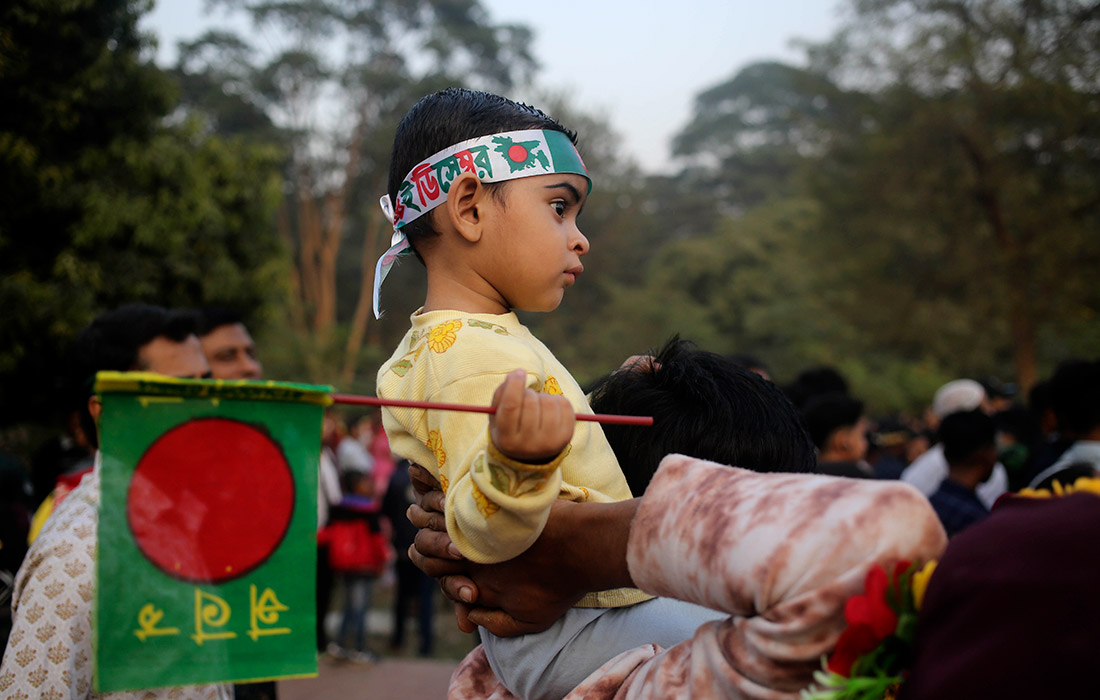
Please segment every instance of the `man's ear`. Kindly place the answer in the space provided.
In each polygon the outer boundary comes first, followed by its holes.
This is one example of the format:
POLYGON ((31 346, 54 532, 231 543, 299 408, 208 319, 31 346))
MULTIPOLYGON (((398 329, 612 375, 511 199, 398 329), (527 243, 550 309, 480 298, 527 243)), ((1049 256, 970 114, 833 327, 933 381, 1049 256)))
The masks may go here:
POLYGON ((854 441, 853 434, 853 428, 841 428, 836 430, 831 434, 826 442, 827 451, 848 453, 852 450, 854 441))
POLYGON ((102 405, 98 396, 94 395, 88 397, 88 409, 89 413, 98 427, 100 417, 102 410, 102 405))
POLYGON ((444 204, 450 225, 468 242, 475 243, 481 239, 485 199, 489 192, 473 173, 462 172, 451 184, 448 194, 448 198, 444 204))

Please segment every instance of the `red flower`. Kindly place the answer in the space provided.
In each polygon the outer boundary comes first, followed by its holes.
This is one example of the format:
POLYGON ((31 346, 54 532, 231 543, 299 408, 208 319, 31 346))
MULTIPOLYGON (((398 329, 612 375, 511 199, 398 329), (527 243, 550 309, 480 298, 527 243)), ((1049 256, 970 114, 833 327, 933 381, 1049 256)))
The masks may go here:
MULTIPOLYGON (((865 584, 865 594, 850 597, 845 606, 845 616, 848 626, 841 635, 827 665, 828 670, 843 676, 849 676, 853 665, 860 657, 875 649, 882 641, 896 630, 898 618, 887 602, 888 579, 885 570, 877 564, 868 573, 865 584)), ((895 580, 900 570, 895 567, 895 580)))

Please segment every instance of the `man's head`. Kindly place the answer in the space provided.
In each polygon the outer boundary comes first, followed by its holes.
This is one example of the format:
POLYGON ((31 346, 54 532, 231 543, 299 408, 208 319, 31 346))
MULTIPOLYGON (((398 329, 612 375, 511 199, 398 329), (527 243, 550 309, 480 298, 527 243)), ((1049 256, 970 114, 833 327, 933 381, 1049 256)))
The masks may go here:
POLYGON ((633 494, 640 496, 664 456, 677 453, 762 472, 815 472, 815 453, 792 405, 776 386, 725 357, 696 349, 692 343, 674 338, 652 358, 598 380, 592 392, 592 407, 595 412, 634 415, 653 415, 653 427, 603 426, 633 494))
POLYGON ((974 484, 980 483, 989 477, 997 460, 996 443, 996 424, 993 418, 979 410, 956 412, 946 416, 939 426, 938 434, 952 476, 964 475, 974 477, 974 484))
POLYGON ((156 306, 135 304, 124 306, 96 317, 91 324, 78 335, 73 345, 73 362, 74 382, 83 398, 82 426, 88 436, 94 439, 97 433, 95 425, 101 409, 98 399, 92 393, 95 373, 101 371, 144 371, 184 378, 199 378, 209 376, 210 370, 195 332, 194 316, 187 313, 170 311, 156 306))
POLYGON ((198 322, 197 333, 204 353, 210 366, 212 377, 216 379, 259 379, 262 375, 262 366, 257 357, 255 344, 241 317, 234 312, 226 309, 208 308, 198 312, 198 322))
MULTIPOLYGON (((577 135, 540 110, 494 94, 459 88, 448 88, 425 97, 410 109, 397 128, 390 163, 387 191, 392 202, 399 202, 399 190, 405 178, 418 163, 443 150, 468 139, 510 131, 533 129, 562 132, 574 143, 577 135)), ((432 222, 441 212, 437 210, 408 223, 402 229, 418 256, 422 256, 424 249, 438 233, 432 222)), ((482 185, 503 203, 509 181, 482 185)))
POLYGON ((801 372, 793 383, 787 386, 785 390, 788 396, 797 409, 802 410, 810 400, 815 397, 830 394, 848 394, 848 384, 844 377, 837 369, 827 366, 821 366, 808 369, 801 372))
POLYGON ((821 461, 857 461, 865 458, 868 447, 868 443, 866 435, 868 426, 863 416, 863 402, 843 394, 833 393, 816 396, 810 399, 803 409, 802 416, 806 427, 814 444, 818 448, 821 461))
POLYGON ((1061 436, 1077 440, 1100 440, 1100 361, 1075 360, 1066 362, 1059 365, 1050 381, 1050 402, 1061 436))
POLYGON ((755 356, 748 354, 739 353, 728 356, 730 360, 739 366, 755 373, 767 380, 772 381, 771 371, 764 362, 755 356))

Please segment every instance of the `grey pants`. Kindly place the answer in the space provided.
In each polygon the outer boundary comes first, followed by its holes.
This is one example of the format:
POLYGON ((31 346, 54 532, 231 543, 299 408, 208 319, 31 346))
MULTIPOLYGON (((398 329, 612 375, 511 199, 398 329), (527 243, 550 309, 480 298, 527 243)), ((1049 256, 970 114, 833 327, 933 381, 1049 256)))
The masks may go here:
POLYGON ((479 627, 479 633, 490 665, 499 680, 520 700, 559 700, 604 663, 623 652, 648 643, 655 643, 667 648, 691 637, 701 624, 713 620, 727 618, 728 614, 670 598, 656 598, 633 606, 618 608, 572 608, 549 629, 541 633, 508 638, 496 637, 479 627))

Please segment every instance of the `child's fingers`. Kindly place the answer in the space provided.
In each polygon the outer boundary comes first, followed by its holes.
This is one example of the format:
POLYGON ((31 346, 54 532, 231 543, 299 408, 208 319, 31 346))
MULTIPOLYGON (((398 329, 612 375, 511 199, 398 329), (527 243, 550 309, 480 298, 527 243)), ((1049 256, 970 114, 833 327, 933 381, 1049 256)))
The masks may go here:
POLYGON ((567 399, 561 396, 552 395, 544 396, 541 408, 541 429, 547 436, 553 436, 554 440, 563 435, 572 435, 574 427, 575 418, 572 406, 567 399))
POLYGON ((560 429, 567 429, 571 436, 574 429, 576 419, 572 404, 563 396, 555 396, 554 401, 556 420, 556 426, 560 429))
POLYGON ((541 395, 530 389, 525 389, 523 396, 522 413, 520 423, 520 428, 536 434, 541 430, 543 421, 543 412, 542 408, 541 395))
POLYGON ((526 373, 522 370, 516 370, 509 373, 503 382, 494 393, 493 404, 497 412, 489 418, 499 431, 514 432, 518 430, 522 422, 525 396, 525 379, 526 373))

